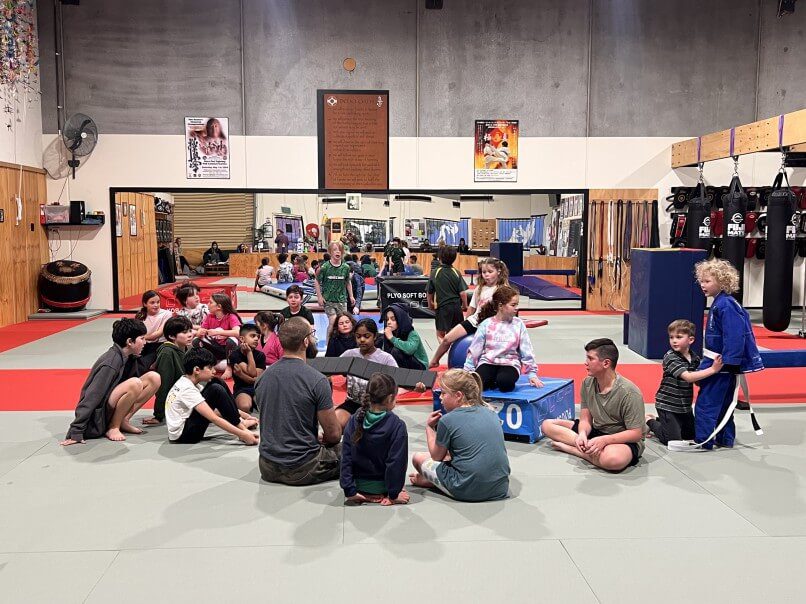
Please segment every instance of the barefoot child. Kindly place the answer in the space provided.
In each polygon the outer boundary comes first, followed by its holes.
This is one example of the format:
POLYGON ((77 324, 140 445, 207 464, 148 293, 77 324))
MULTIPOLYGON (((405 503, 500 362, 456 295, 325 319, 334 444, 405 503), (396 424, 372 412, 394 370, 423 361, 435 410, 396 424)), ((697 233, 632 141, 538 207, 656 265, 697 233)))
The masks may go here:
POLYGON ((445 247, 439 254, 440 264, 431 274, 427 288, 428 307, 436 311, 435 322, 437 337, 440 341, 448 332, 464 320, 463 311, 467 309, 467 285, 458 270, 452 267, 457 255, 456 249, 452 247, 445 247))
POLYGON ((261 311, 256 314, 254 319, 256 324, 260 330, 261 335, 258 350, 264 353, 266 361, 266 367, 270 366, 277 361, 283 356, 283 349, 276 331, 279 326, 284 322, 284 317, 280 314, 267 311, 261 311))
POLYGON ((581 387, 581 406, 579 418, 575 420, 555 419, 544 420, 541 425, 543 433, 552 440, 554 448, 581 458, 598 467, 613 472, 618 472, 637 464, 644 449, 643 435, 645 418, 643 397, 637 386, 616 372, 619 351, 611 339, 602 338, 591 341, 585 346, 586 354, 585 366, 588 374, 581 387))
POLYGON ((256 324, 243 324, 239 330, 240 347, 231 353, 229 359, 229 365, 231 366, 234 380, 234 395, 236 404, 239 410, 248 413, 252 410, 254 403, 254 383, 266 368, 266 358, 262 351, 257 349, 260 339, 260 331, 256 324))
POLYGON ((441 341, 430 362, 429 367, 437 367, 441 359, 449 349, 453 342, 457 341, 468 335, 474 335, 478 327, 481 308, 491 300, 493 295, 499 286, 509 285, 508 280, 509 273, 505 263, 496 258, 487 258, 480 261, 479 265, 482 278, 481 283, 474 290, 468 311, 469 313, 465 320, 451 329, 441 341))
POLYGON ((344 312, 336 315, 335 328, 329 337, 325 357, 339 357, 346 351, 357 347, 354 331, 357 323, 354 317, 351 313, 344 312))
POLYGON ((529 382, 536 387, 542 387, 543 383, 539 380, 532 347, 527 330, 522 320, 516 316, 518 308, 519 298, 518 292, 509 286, 501 286, 496 289, 490 302, 484 306, 479 316, 480 322, 477 331, 469 348, 464 367, 466 371, 475 371, 481 376, 484 389, 498 389, 502 392, 513 391, 523 368, 529 377, 529 382))
POLYGON ((685 320, 675 320, 668 327, 669 339, 671 348, 665 355, 662 362, 663 372, 662 380, 656 395, 655 404, 658 414, 657 418, 651 415, 646 416, 648 428, 661 443, 665 445, 671 440, 694 440, 694 417, 692 409, 693 393, 693 383, 717 373, 722 369, 721 357, 717 356, 710 368, 698 372, 701 358, 689 349, 695 340, 696 327, 692 322, 685 320))
POLYGON ((210 351, 218 362, 224 361, 225 366, 222 380, 227 380, 231 378, 231 371, 226 362, 229 356, 239 345, 239 331, 242 321, 235 309, 229 296, 223 293, 213 293, 209 305, 210 313, 205 319, 197 331, 193 344, 194 347, 202 347, 210 351))
POLYGON ((375 372, 370 378, 365 395, 362 400, 362 406, 350 420, 344 431, 341 464, 340 483, 348 503, 357 504, 368 502, 386 505, 409 503, 409 496, 404 487, 408 458, 408 435, 405 423, 393 413, 397 391, 397 385, 391 376, 375 372))
POLYGON ((702 380, 695 410, 695 440, 706 450, 713 449, 714 443, 721 447, 733 447, 735 439, 735 425, 732 415, 725 425, 716 435, 712 434, 732 403, 736 387, 738 374, 759 371, 764 368, 756 343, 748 313, 730 294, 739 289, 739 276, 737 271, 728 261, 713 259, 698 263, 695 268, 697 278, 704 294, 713 298, 707 321, 704 340, 704 357, 700 365, 700 371, 711 367, 714 355, 721 355, 723 366, 720 372, 702 380))
POLYGON ((105 435, 109 440, 122 441, 126 439, 123 433, 139 434, 143 431, 131 425, 130 418, 143 404, 151 398, 160 386, 160 377, 155 371, 120 382, 128 358, 132 355, 139 355, 145 345, 146 328, 142 321, 125 318, 114 321, 112 329, 113 346, 97 359, 84 383, 75 412, 75 416, 61 445, 66 446, 78 443, 84 443, 86 438, 98 438, 105 435))
POLYGON ((152 417, 144 419, 142 423, 146 425, 160 425, 165 419, 165 401, 168 393, 176 382, 184 373, 182 362, 185 353, 192 340, 192 326, 190 320, 181 316, 175 316, 167 320, 164 327, 164 335, 167 341, 161 345, 157 353, 155 364, 155 370, 160 375, 161 384, 156 394, 154 406, 154 413, 152 417))
POLYGON ((257 425, 257 420, 239 412, 229 392, 224 385, 213 380, 215 359, 211 353, 204 349, 195 348, 188 351, 183 360, 184 374, 171 389, 166 400, 166 420, 170 442, 191 444, 200 442, 211 423, 232 434, 248 445, 257 445, 258 437, 248 429, 257 425), (203 391, 199 390, 206 383, 203 391))
POLYGON ((440 377, 442 403, 448 413, 444 416, 438 411, 431 413, 426 421, 426 437, 429 453, 416 453, 412 460, 416 472, 410 476, 412 485, 428 488, 436 487, 455 500, 476 502, 503 499, 508 496, 510 468, 500 422, 497 416, 481 399, 482 382, 478 374, 460 369, 450 369, 440 377))
POLYGON ((352 273, 349 266, 341 260, 345 249, 340 242, 332 242, 329 247, 330 260, 322 263, 314 281, 317 299, 329 319, 328 335, 331 333, 336 315, 341 312, 346 312, 355 306, 355 300, 352 285, 352 273))
POLYGON ((264 293, 269 293, 268 287, 274 282, 274 268, 269 263, 269 258, 262 258, 261 265, 256 272, 256 277, 254 287, 254 291, 260 291, 264 293))

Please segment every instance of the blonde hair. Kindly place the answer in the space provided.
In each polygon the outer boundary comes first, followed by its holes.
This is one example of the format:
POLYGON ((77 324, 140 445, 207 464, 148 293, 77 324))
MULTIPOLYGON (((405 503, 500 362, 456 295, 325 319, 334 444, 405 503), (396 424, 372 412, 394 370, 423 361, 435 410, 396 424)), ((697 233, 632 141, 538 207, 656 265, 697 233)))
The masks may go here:
POLYGON ((481 394, 483 389, 481 377, 476 372, 472 372, 459 368, 455 368, 447 370, 440 378, 440 384, 449 391, 462 393, 466 401, 473 406, 487 406, 483 400, 481 394))
POLYGON ((339 241, 333 241, 329 244, 328 249, 329 251, 334 249, 334 247, 337 248, 343 253, 345 248, 344 247, 343 243, 339 241))
POLYGON ((697 280, 701 280, 704 276, 708 275, 712 276, 719 285, 721 290, 731 294, 739 290, 739 286, 740 278, 737 269, 729 262, 725 260, 713 258, 713 259, 702 261, 695 265, 695 273, 697 280))

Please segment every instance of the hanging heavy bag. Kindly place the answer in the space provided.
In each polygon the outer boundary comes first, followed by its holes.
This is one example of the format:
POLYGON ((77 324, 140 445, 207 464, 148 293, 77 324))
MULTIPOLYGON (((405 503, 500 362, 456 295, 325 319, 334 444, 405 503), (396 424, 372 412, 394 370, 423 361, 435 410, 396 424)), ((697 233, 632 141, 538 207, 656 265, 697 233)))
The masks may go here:
POLYGON ((751 259, 755 258, 756 254, 758 239, 754 238, 750 238, 746 240, 746 245, 745 256, 747 259, 751 259))
POLYGON ((738 174, 732 178, 724 203, 724 234, 722 250, 722 257, 733 265, 738 270, 740 289, 733 295, 741 305, 742 299, 742 289, 745 254, 745 216, 748 198, 742 186, 738 174))
POLYGON ((766 234, 766 254, 764 266, 763 310, 763 323, 765 328, 777 332, 784 331, 790 324, 793 286, 793 269, 796 228, 794 223, 796 198, 789 186, 788 178, 784 172, 778 172, 768 199, 766 234))
POLYGON ((689 248, 709 250, 710 246, 711 230, 710 226, 711 220, 710 214, 711 210, 711 205, 707 198, 704 185, 701 183, 699 187, 699 192, 697 197, 689 201, 689 204, 686 227, 686 243, 689 248))

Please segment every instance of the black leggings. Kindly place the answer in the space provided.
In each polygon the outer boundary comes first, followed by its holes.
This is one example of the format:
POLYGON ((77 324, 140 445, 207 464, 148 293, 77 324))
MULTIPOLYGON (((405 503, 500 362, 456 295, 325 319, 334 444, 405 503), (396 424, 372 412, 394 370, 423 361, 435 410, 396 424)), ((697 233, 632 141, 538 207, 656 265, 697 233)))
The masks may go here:
POLYGON ((195 338, 191 344, 195 347, 201 347, 211 352, 213 355, 216 361, 228 360, 231 353, 239 347, 239 344, 228 336, 225 342, 222 346, 218 341, 207 338, 203 339, 199 338, 195 338))
POLYGON ((495 389, 496 388, 502 392, 508 392, 513 391, 520 374, 517 368, 505 365, 498 365, 482 364, 475 368, 482 380, 483 386, 485 390, 495 389))
POLYGON ((426 368, 415 356, 406 354, 397 347, 393 347, 390 352, 391 356, 395 359, 399 368, 403 368, 421 370, 425 370, 426 368))
MULTIPOLYGON (((201 392, 208 406, 214 410, 219 412, 222 418, 237 427, 241 421, 239 413, 233 397, 226 385, 220 380, 214 377, 201 392)), ((194 444, 200 442, 211 422, 200 414, 197 410, 193 409, 184 426, 181 436, 174 442, 188 444, 194 444)))
POLYGON ((658 412, 658 419, 646 421, 648 426, 655 436, 662 444, 667 445, 670 440, 693 440, 695 437, 695 425, 694 416, 691 410, 685 413, 674 413, 659 409, 658 412))
POLYGON ((185 256, 181 254, 179 258, 180 262, 180 270, 185 268, 186 267, 187 267, 189 271, 191 268, 185 256))

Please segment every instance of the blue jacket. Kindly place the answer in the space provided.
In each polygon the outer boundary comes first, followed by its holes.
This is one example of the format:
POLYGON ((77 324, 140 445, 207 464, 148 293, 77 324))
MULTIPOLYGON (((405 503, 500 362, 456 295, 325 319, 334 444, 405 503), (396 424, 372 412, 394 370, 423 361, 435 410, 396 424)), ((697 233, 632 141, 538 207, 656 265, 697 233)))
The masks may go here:
MULTIPOLYGON (((748 313, 733 297, 721 291, 714 299, 709 312, 705 334, 704 344, 705 348, 715 353, 721 354, 724 365, 738 366, 741 373, 760 371, 764 368, 756 343, 748 313)), ((712 359, 703 356, 700 369, 709 368, 713 363, 712 359)))
POLYGON ((352 438, 356 428, 356 415, 352 417, 345 428, 343 436, 340 482, 346 497, 357 494, 355 479, 359 479, 384 481, 389 498, 396 499, 404 486, 408 461, 408 436, 405 422, 390 412, 369 429, 365 429, 359 442, 354 445, 352 438))

